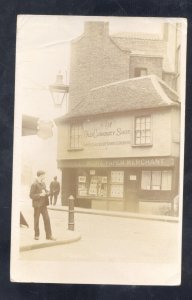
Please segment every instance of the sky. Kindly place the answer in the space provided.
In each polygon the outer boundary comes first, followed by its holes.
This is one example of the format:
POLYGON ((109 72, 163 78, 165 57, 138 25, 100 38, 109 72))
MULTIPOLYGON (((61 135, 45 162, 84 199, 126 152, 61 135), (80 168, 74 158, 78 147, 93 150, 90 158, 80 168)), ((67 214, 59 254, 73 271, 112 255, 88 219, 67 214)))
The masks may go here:
MULTIPOLYGON (((68 83, 69 79, 70 53, 70 41, 83 33, 84 27, 85 17, 47 16, 19 15, 18 19, 17 30, 17 38, 16 77, 16 98, 22 105, 22 111, 27 114, 38 116, 44 118, 62 115, 65 110, 65 104, 60 112, 54 108, 51 96, 48 88, 50 84, 54 83, 56 76, 60 70, 63 75, 65 83, 68 83)), ((118 32, 141 32, 157 34, 162 34, 162 23, 152 18, 123 18, 107 17, 86 17, 86 21, 91 20, 98 20, 109 21, 109 28, 110 34, 114 34, 118 32)))

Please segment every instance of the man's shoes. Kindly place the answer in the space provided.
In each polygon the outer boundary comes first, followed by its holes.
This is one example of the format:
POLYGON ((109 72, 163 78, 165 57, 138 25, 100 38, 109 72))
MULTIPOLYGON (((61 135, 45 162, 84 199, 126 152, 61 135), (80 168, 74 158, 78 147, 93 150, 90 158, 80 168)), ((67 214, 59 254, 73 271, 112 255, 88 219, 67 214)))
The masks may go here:
POLYGON ((55 240, 57 239, 52 236, 48 237, 46 237, 46 240, 48 240, 57 241, 55 240))
POLYGON ((39 240, 39 236, 35 236, 34 238, 35 240, 39 240))

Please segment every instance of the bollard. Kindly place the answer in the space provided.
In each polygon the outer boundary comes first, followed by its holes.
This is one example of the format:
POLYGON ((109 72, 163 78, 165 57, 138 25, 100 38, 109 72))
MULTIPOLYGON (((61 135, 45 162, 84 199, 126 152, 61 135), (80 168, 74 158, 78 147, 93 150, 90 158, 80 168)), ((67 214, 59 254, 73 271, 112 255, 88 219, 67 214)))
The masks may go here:
POLYGON ((68 230, 70 230, 74 231, 74 200, 75 200, 73 196, 71 194, 68 199, 69 203, 68 218, 68 230))

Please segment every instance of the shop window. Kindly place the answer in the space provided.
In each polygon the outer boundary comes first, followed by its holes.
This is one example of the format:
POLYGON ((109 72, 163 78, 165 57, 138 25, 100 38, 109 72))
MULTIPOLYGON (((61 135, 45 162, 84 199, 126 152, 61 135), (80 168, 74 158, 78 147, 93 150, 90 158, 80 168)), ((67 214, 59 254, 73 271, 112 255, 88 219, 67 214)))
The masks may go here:
POLYGON ((106 197, 107 195, 107 176, 91 176, 90 180, 89 191, 88 191, 90 196, 101 197, 106 197))
POLYGON ((111 183, 110 190, 110 196, 114 198, 123 198, 124 192, 124 171, 111 171, 111 180, 110 185, 111 183))
POLYGON ((140 77, 149 75, 147 73, 147 68, 135 68, 135 77, 140 77))
POLYGON ((78 196, 87 196, 88 192, 87 194, 88 186, 88 177, 85 175, 80 175, 82 176, 78 176, 78 196))
POLYGON ((136 117, 135 120, 135 145, 145 145, 150 144, 152 143, 151 128, 151 117, 149 116, 143 116, 139 117, 136 117))
POLYGON ((86 175, 82 175, 78 176, 78 196, 82 196, 103 197, 107 197, 107 174, 102 174, 94 175, 86 173, 88 174, 86 175))
POLYGON ((82 148, 82 125, 80 124, 71 124, 70 133, 70 148, 73 149, 77 149, 82 148))
POLYGON ((171 190, 172 182, 172 172, 170 171, 163 171, 162 174, 162 180, 161 184, 162 190, 171 190))
POLYGON ((170 170, 166 170, 162 171, 142 171, 141 188, 143 190, 161 190, 166 191, 171 190, 172 180, 172 171, 170 170))

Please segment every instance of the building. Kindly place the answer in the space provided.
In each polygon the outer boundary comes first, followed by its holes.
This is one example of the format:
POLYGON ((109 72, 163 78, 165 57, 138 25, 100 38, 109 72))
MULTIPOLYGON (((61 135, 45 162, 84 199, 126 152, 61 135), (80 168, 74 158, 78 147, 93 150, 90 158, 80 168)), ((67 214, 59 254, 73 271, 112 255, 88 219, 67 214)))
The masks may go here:
POLYGON ((163 40, 150 36, 143 39, 136 37, 126 37, 126 43, 119 38, 109 36, 107 23, 99 22, 87 22, 85 26, 85 31, 84 35, 72 43, 72 55, 70 75, 70 84, 69 113, 56 121, 58 128, 58 166, 62 171, 62 203, 66 206, 69 195, 74 194, 77 206, 98 209, 139 212, 166 213, 171 213, 173 198, 178 194, 179 156, 180 103, 175 84, 175 72, 167 72, 171 65, 167 48, 169 44, 167 37, 170 29, 165 25, 163 40), (136 38, 139 42, 135 42, 136 38))
POLYGON ((109 23, 101 22, 86 22, 84 32, 81 36, 71 42, 70 83, 69 110, 75 107, 77 103, 81 102, 90 89, 110 83, 140 76, 155 75, 164 81, 175 90, 177 89, 179 73, 180 39, 180 25, 175 23, 165 23, 162 29, 162 35, 138 33, 122 33, 111 36, 109 33, 109 23))

